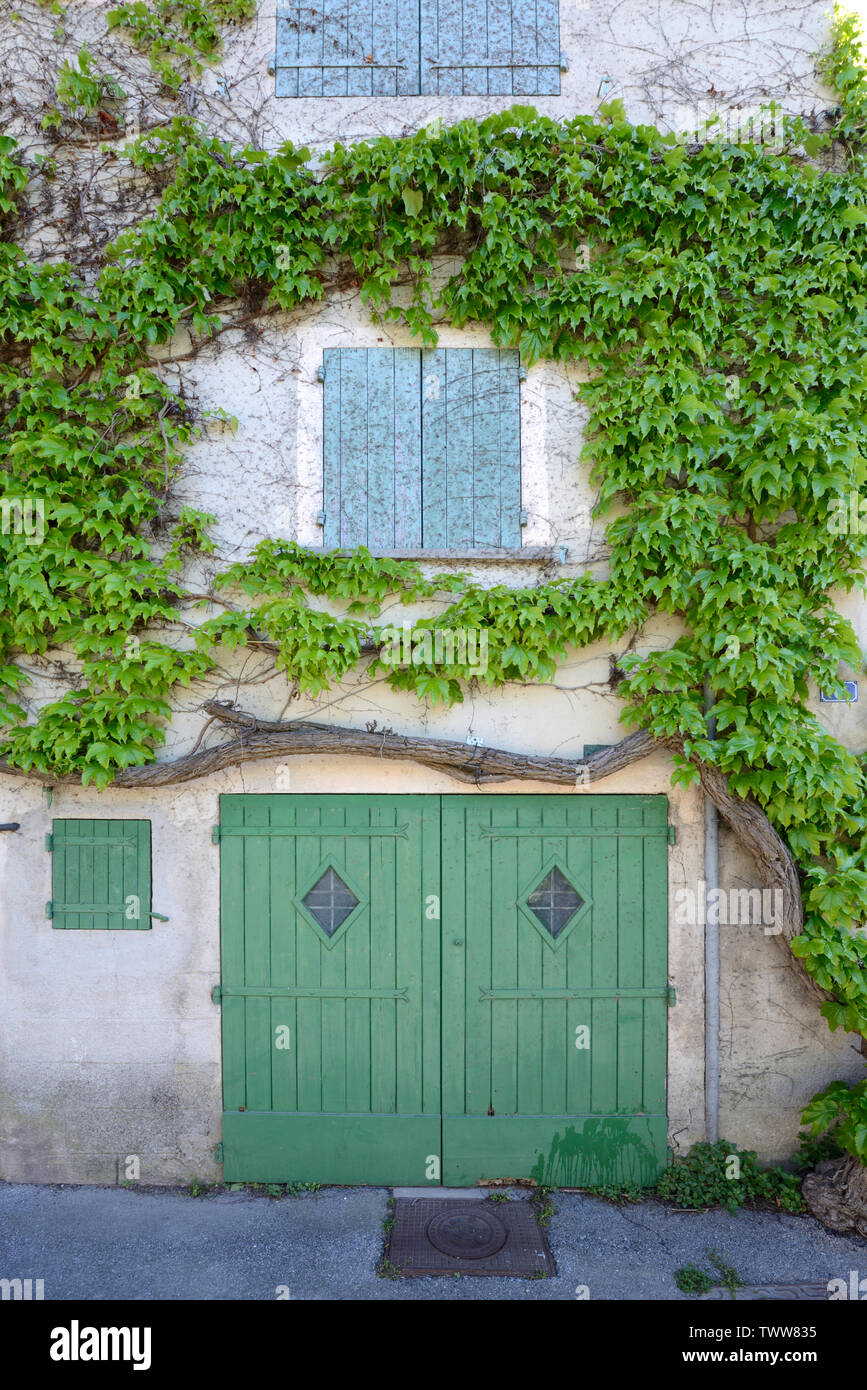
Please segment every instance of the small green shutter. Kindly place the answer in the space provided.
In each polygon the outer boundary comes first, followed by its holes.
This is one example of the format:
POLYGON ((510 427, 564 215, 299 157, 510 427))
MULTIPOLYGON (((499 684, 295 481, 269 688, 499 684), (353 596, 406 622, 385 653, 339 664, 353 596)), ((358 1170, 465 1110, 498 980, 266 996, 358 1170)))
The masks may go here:
POLYGON ((362 4, 343 0, 320 0, 316 3, 294 3, 277 11, 276 69, 276 96, 281 97, 375 96, 416 95, 419 91, 418 46, 418 0, 362 0, 362 4))
POLYGON ((444 95, 505 95, 560 94, 560 65, 558 0, 421 0, 421 89, 424 94, 444 95))
POLYGON ((366 545, 374 550, 521 547, 520 398, 518 352, 498 349, 385 349, 341 348, 324 351, 324 544, 326 548, 366 545))
POLYGON ((151 928, 151 829, 149 820, 54 820, 50 844, 52 852, 52 899, 47 908, 53 927, 64 929, 117 929, 146 930, 151 928))

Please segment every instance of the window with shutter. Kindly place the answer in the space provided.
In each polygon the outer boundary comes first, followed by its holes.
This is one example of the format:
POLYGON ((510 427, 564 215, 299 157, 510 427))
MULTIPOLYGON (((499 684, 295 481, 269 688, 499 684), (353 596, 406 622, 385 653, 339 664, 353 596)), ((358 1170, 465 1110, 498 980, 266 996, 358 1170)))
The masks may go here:
POLYGON ((52 900, 47 905, 47 914, 54 928, 148 930, 151 926, 151 900, 151 823, 143 820, 54 820, 48 846, 52 854, 52 900))
POLYGON ((560 93, 559 0, 360 0, 309 0, 278 9, 275 63, 277 97, 450 95, 556 95, 560 93))
POLYGON ((326 548, 366 546, 375 551, 512 548, 521 546, 520 399, 518 352, 498 349, 381 349, 343 348, 325 350, 324 385, 324 544, 326 548))

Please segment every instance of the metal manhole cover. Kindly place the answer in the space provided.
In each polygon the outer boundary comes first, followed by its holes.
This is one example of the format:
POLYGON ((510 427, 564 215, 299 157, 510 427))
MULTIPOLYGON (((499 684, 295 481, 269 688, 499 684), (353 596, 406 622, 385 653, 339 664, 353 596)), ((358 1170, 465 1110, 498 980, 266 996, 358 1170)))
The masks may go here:
MULTIPOLYGON (((471 1212, 453 1211, 437 1214, 428 1224, 426 1230, 427 1238, 434 1247, 445 1255, 472 1260, 477 1260, 494 1254, 502 1248, 507 1238, 507 1229, 492 1213, 478 1209, 471 1212)), ((477 1204, 466 1202, 468 1206, 477 1204)))
POLYGON ((476 1276, 550 1277, 557 1273, 544 1232, 538 1224, 531 1202, 522 1198, 498 1203, 496 1210, 485 1199, 464 1197, 460 1199, 399 1198, 395 1200, 392 1228, 385 1255, 389 1263, 404 1275, 443 1275, 459 1273, 476 1276))

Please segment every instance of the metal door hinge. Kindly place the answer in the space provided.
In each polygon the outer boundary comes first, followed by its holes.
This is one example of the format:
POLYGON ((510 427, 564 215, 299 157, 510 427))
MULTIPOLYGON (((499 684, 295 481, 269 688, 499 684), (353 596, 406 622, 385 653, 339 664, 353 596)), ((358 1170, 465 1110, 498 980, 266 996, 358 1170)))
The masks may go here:
POLYGON ((523 509, 519 513, 519 526, 524 527, 528 525, 528 512, 523 509))
POLYGON ((565 51, 561 51, 559 57, 559 67, 561 72, 565 72, 569 70, 569 64, 568 55, 565 51))
POLYGON ((676 844, 676 829, 674 825, 668 824, 668 844, 672 845, 676 844))
POLYGON ((518 377, 519 381, 523 381, 527 379, 527 370, 526 365, 520 364, 518 368, 518 377))
POLYGON ((221 984, 218 983, 212 988, 211 997, 213 1003, 219 1005, 221 1004, 222 992, 221 984))
POLYGON ((222 1164, 224 1161, 224 1147, 222 1142, 218 1142, 212 1151, 212 1156, 216 1162, 222 1164))
POLYGON ((45 914, 47 919, 52 920, 53 918, 53 901, 47 901, 45 907, 45 914))
POLYGON ((167 922, 170 920, 168 916, 161 914, 157 912, 151 911, 149 915, 153 919, 159 920, 160 921, 167 922))
POLYGON ((321 510, 316 513, 315 521, 317 526, 324 527, 326 522, 326 514, 324 510, 321 510))
POLYGON ((273 51, 269 56, 268 63, 268 71, 269 75, 274 75, 276 71, 276 55, 273 51))
POLYGON ((53 852, 53 835, 50 833, 46 833, 45 838, 45 850, 50 853, 53 852))
POLYGON ((221 828, 219 824, 212 827, 212 843, 216 845, 220 843, 221 833, 221 828))
POLYGON ((676 988, 672 985, 667 986, 667 1001, 668 1007, 674 1007, 676 1004, 676 988))
POLYGON ((320 382, 324 382, 326 378, 326 370, 324 365, 320 364, 316 370, 316 379, 320 382))

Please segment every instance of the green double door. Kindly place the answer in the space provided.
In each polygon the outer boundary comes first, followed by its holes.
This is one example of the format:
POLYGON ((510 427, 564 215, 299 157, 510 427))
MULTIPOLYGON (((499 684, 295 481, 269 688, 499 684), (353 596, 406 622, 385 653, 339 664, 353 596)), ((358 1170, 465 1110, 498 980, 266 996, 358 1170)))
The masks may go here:
POLYGON ((664 796, 416 795, 223 795, 220 823, 224 1176, 227 1181, 470 1186, 489 1178, 530 1178, 559 1187, 654 1179, 666 1164, 667 906, 667 801, 664 796))

